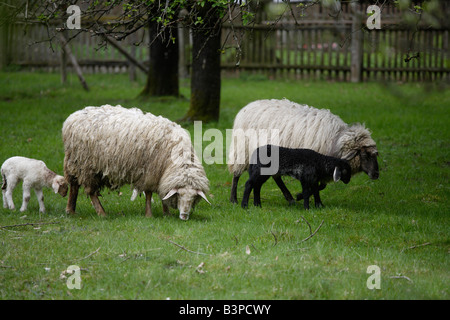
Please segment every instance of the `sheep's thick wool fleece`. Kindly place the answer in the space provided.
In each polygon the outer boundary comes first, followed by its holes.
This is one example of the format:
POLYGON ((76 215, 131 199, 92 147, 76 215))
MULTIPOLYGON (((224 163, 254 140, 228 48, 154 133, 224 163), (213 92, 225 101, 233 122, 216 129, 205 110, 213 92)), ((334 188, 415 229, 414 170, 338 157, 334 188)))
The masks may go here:
POLYGON ((78 184, 83 185, 88 193, 104 186, 112 188, 117 188, 125 184, 131 184, 139 191, 147 191, 158 192, 163 198, 171 189, 190 186, 207 193, 209 184, 202 166, 194 152, 188 132, 177 124, 165 118, 148 113, 144 113, 136 108, 128 109, 118 106, 105 105, 100 107, 87 107, 74 113, 67 118, 63 125, 63 138, 65 149, 65 172, 66 178, 75 177, 78 184))
MULTIPOLYGON (((233 136, 230 147, 229 158, 229 172, 240 175, 248 168, 249 155, 258 147, 267 144, 275 144, 288 148, 304 148, 311 149, 322 154, 350 160, 355 157, 357 150, 364 146, 371 146, 376 147, 376 143, 372 140, 370 131, 360 124, 349 126, 339 117, 333 114, 327 109, 318 109, 305 105, 301 105, 286 99, 280 100, 259 100, 248 104, 236 116, 233 128, 233 136), (256 145, 248 147, 249 141, 247 135, 243 144, 237 137, 237 129, 242 129, 244 132, 249 129, 254 129, 258 135, 260 129, 269 130, 268 135, 269 139, 264 141, 258 140, 256 145), (278 142, 270 139, 272 129, 278 130, 278 142)), ((351 163, 352 167, 358 165, 351 163)))

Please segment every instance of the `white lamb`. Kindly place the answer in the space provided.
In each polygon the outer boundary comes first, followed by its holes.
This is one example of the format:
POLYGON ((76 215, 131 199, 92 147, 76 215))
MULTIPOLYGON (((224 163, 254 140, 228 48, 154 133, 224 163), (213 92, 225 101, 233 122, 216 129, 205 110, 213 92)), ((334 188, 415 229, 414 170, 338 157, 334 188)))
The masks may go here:
POLYGON ((45 187, 51 188, 54 192, 59 194, 64 197, 66 196, 68 189, 68 185, 65 180, 65 178, 48 169, 43 161, 16 156, 6 160, 1 167, 1 173, 3 181, 2 187, 3 201, 4 208, 15 210, 12 194, 18 182, 23 181, 23 202, 20 211, 22 212, 26 210, 30 199, 30 191, 32 187, 34 189, 39 203, 39 212, 45 212, 44 200, 42 188, 45 187))

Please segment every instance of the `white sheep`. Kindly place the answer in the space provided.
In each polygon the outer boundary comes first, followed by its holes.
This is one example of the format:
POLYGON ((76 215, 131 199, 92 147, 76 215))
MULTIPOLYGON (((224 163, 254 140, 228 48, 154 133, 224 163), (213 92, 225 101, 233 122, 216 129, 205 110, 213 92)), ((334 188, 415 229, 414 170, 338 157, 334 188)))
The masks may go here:
MULTIPOLYGON (((360 124, 349 125, 326 109, 318 109, 304 105, 297 104, 286 99, 280 100, 274 99, 270 100, 259 100, 250 103, 239 111, 234 120, 233 133, 229 151, 228 166, 229 170, 233 175, 232 187, 230 201, 237 204, 237 185, 239 178, 249 165, 249 157, 257 147, 270 143, 288 148, 302 148, 311 149, 322 154, 348 160, 352 169, 352 175, 362 171, 368 174, 371 179, 377 179, 379 175, 377 157, 378 153, 375 141, 371 137, 370 131, 360 124), (247 132, 251 130, 258 135, 264 130, 268 131, 268 139, 256 139, 252 137, 239 135, 240 132, 247 132), (270 133, 278 130, 277 141, 271 141, 270 133)), ((287 199, 291 203, 295 201, 287 189, 280 177, 273 177, 287 199)), ((300 194, 297 199, 302 199, 300 194)))
POLYGON ((63 176, 58 175, 54 172, 48 169, 43 161, 17 156, 6 160, 1 167, 1 173, 3 181, 2 187, 3 201, 4 208, 15 210, 15 206, 13 201, 12 194, 18 182, 23 181, 23 202, 20 211, 22 212, 26 210, 30 199, 30 190, 34 188, 39 204, 39 212, 45 212, 44 200, 42 188, 45 187, 51 188, 56 193, 58 193, 65 198, 68 190, 68 186, 63 176))
POLYGON ((71 186, 66 211, 74 214, 79 187, 83 186, 89 196, 98 215, 104 216, 105 212, 98 198, 100 190, 104 187, 116 189, 125 184, 131 184, 134 190, 133 200, 142 191, 146 196, 146 216, 151 216, 151 200, 153 192, 157 192, 162 200, 164 213, 169 214, 169 206, 180 209, 180 219, 187 220, 191 210, 200 198, 207 200, 205 193, 209 191, 209 183, 204 170, 193 149, 189 133, 179 125, 163 117, 143 112, 136 108, 129 109, 118 106, 105 105, 100 107, 87 107, 70 115, 63 124, 62 134, 65 150, 64 169, 65 177, 71 186))

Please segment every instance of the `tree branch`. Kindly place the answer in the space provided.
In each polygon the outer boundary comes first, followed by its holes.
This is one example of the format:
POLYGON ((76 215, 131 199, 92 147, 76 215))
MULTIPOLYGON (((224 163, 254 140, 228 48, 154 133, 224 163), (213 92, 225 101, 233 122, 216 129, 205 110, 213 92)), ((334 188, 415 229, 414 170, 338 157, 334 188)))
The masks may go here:
MULTIPOLYGON (((324 220, 322 220, 322 221, 316 230, 313 233, 312 230, 311 225, 309 223, 303 216, 300 216, 303 220, 304 221, 306 222, 308 226, 311 234, 300 242, 304 242, 308 240, 314 236, 319 230, 323 224, 324 222, 324 220)), ((298 223, 300 220, 295 221, 298 223)))
POLYGON ((61 222, 40 222, 38 223, 26 223, 22 224, 10 225, 0 226, 0 229, 5 228, 19 227, 24 226, 42 225, 54 224, 58 224, 61 222))
POLYGON ((192 251, 181 245, 170 240, 167 240, 167 241, 184 250, 191 253, 201 255, 211 256, 211 255, 199 252, 193 251, 192 251))

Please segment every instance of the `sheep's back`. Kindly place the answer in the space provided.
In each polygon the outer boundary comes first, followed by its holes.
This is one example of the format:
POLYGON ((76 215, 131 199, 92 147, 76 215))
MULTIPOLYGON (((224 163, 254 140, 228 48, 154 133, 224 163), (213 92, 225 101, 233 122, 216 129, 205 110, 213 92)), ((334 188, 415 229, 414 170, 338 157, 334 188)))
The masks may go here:
POLYGON ((97 188, 105 185, 111 188, 117 188, 124 184, 133 184, 139 189, 152 189, 157 187, 159 179, 165 170, 170 156, 171 145, 177 141, 170 139, 175 130, 177 135, 182 137, 187 134, 181 127, 167 119, 143 112, 138 109, 128 109, 118 106, 114 107, 107 105, 100 107, 87 107, 74 113, 68 117, 64 123, 62 132, 65 150, 65 175, 76 177, 79 184, 89 188, 97 188))

